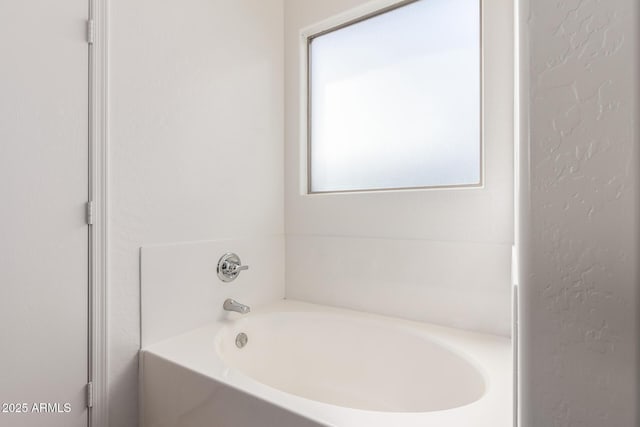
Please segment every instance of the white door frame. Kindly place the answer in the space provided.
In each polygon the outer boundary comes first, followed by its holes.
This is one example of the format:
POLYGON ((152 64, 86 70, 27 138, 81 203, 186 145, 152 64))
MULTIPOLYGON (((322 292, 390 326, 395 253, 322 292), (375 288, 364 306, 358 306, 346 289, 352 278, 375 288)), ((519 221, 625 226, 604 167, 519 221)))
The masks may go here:
POLYGON ((89 427, 108 427, 108 398, 107 361, 108 355, 107 314, 108 236, 107 232, 108 222, 108 77, 108 0, 89 0, 89 23, 88 27, 89 55, 89 195, 91 210, 89 256, 89 379, 91 387, 88 393, 89 409, 89 427))

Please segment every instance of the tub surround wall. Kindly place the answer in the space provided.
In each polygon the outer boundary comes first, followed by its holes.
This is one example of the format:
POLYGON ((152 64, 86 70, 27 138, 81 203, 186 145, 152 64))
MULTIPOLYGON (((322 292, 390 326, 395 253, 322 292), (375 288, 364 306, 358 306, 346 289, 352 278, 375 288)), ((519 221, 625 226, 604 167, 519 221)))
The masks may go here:
POLYGON ((638 294, 639 225, 638 190, 638 99, 640 6, 636 0, 581 1, 531 1, 523 3, 521 14, 523 95, 522 160, 522 223, 521 325, 522 357, 521 376, 522 426, 630 427, 639 425, 638 294))
MULTIPOLYGON (((286 0, 285 4, 286 102, 285 182, 287 253, 287 296, 291 298, 381 313, 505 335, 510 333, 510 262, 513 239, 513 58, 512 5, 510 0, 483 0, 485 49, 484 100, 485 187, 481 189, 401 191, 318 195, 302 195, 300 168, 302 163, 299 121, 302 111, 300 98, 300 30, 365 4, 363 0, 286 0)), ((378 1, 370 3, 382 7, 393 2, 378 1)))
MULTIPOLYGON (((110 0, 110 184, 109 349, 109 422, 112 427, 133 427, 139 425, 137 419, 140 280, 140 247, 175 242, 282 235, 283 231, 283 47, 283 9, 281 0, 186 0, 178 2, 162 2, 147 0, 110 0)), ((281 267, 284 253, 276 253, 272 261, 281 267)), ((215 268, 216 259, 207 260, 207 265, 215 268)))
POLYGON ((458 328, 497 332, 507 335, 511 312, 503 309, 510 305, 510 294, 504 291, 505 274, 510 268, 510 246, 502 244, 473 243, 371 238, 287 236, 287 281, 296 285, 288 287, 287 297, 298 300, 308 300, 332 306, 344 306, 346 300, 352 309, 414 319, 436 319, 458 328), (468 277, 471 271, 475 272, 475 278, 468 277))

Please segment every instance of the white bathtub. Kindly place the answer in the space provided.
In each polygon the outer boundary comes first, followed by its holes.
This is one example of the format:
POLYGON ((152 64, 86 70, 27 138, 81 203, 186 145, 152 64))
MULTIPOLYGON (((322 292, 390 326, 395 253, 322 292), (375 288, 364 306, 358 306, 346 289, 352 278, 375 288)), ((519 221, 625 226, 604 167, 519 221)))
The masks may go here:
POLYGON ((509 339, 375 315, 291 301, 283 301, 260 309, 246 316, 232 313, 220 321, 150 346, 142 351, 143 378, 141 383, 143 426, 148 427, 287 427, 326 426, 353 427, 401 427, 426 426, 449 427, 507 427, 512 425, 512 385, 511 348, 509 339), (235 346, 238 333, 245 333, 249 340, 242 349, 235 346))

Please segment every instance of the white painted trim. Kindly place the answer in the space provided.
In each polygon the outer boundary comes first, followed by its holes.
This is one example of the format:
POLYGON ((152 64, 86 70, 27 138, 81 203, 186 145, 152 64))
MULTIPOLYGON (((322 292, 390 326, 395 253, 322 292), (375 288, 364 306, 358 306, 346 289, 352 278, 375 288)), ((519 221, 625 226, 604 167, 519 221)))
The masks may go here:
POLYGON ((309 71, 308 66, 309 59, 308 52, 308 38, 310 34, 307 30, 302 30, 299 35, 298 46, 299 55, 298 60, 299 76, 298 93, 299 100, 298 109, 299 110, 298 131, 299 135, 297 143, 299 148, 299 164, 298 195, 303 196, 308 196, 309 180, 309 174, 308 161, 309 157, 308 150, 308 136, 309 118, 308 111, 309 107, 308 86, 308 75, 309 71))
POLYGON ((107 372, 108 364, 107 307, 108 235, 108 115, 108 0, 90 0, 89 19, 93 20, 95 35, 93 43, 89 45, 89 141, 90 147, 89 196, 95 206, 93 223, 90 227, 90 256, 89 347, 89 380, 93 382, 93 406, 89 410, 89 427, 108 427, 108 383, 107 372))
POLYGON ((399 6, 404 3, 411 2, 407 0, 372 0, 372 1, 362 4, 340 13, 301 29, 300 34, 306 44, 306 39, 318 34, 353 21, 357 21, 363 17, 373 14, 385 9, 399 6))
POLYGON ((514 56, 513 60, 514 80, 514 115, 513 120, 514 126, 513 130, 514 144, 514 242, 512 254, 512 331, 513 365, 513 427, 520 427, 519 410, 520 406, 519 361, 520 357, 519 350, 519 301, 520 265, 520 236, 519 232, 520 222, 520 205, 519 200, 521 179, 519 175, 521 170, 520 162, 521 152, 520 142, 522 138, 521 131, 521 107, 520 102, 521 78, 521 24, 521 13, 522 1, 514 0, 513 5, 513 37, 514 43, 513 48, 514 56))
POLYGON ((514 30, 515 36, 515 80, 514 137, 516 142, 514 146, 515 208, 515 238, 517 273, 516 281, 517 287, 514 311, 516 315, 515 332, 515 384, 516 388, 515 401, 516 426, 523 426, 524 414, 526 410, 526 402, 523 396, 523 384, 526 379, 523 375, 523 365, 527 362, 526 357, 528 350, 523 342, 524 335, 523 321, 526 308, 523 303, 524 297, 523 287, 527 286, 528 280, 529 266, 525 263, 530 246, 530 209, 529 152, 530 148, 529 131, 529 104, 530 100, 529 61, 529 40, 530 0, 515 0, 514 30))

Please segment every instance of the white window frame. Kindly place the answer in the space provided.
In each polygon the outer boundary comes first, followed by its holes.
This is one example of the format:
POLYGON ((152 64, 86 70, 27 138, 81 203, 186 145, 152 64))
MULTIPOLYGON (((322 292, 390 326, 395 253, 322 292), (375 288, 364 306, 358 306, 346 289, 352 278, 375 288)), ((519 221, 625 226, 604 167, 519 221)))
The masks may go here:
POLYGON ((483 0, 477 0, 479 4, 479 61, 480 103, 479 107, 480 121, 479 182, 474 184, 465 184, 422 186, 359 189, 342 190, 312 191, 311 183, 311 66, 310 46, 313 39, 329 33, 386 13, 420 0, 380 0, 370 2, 301 30, 300 35, 300 70, 299 74, 300 86, 299 136, 300 146, 300 195, 307 195, 374 192, 429 190, 443 190, 461 189, 465 190, 482 189, 485 185, 484 97, 483 13, 483 0))

